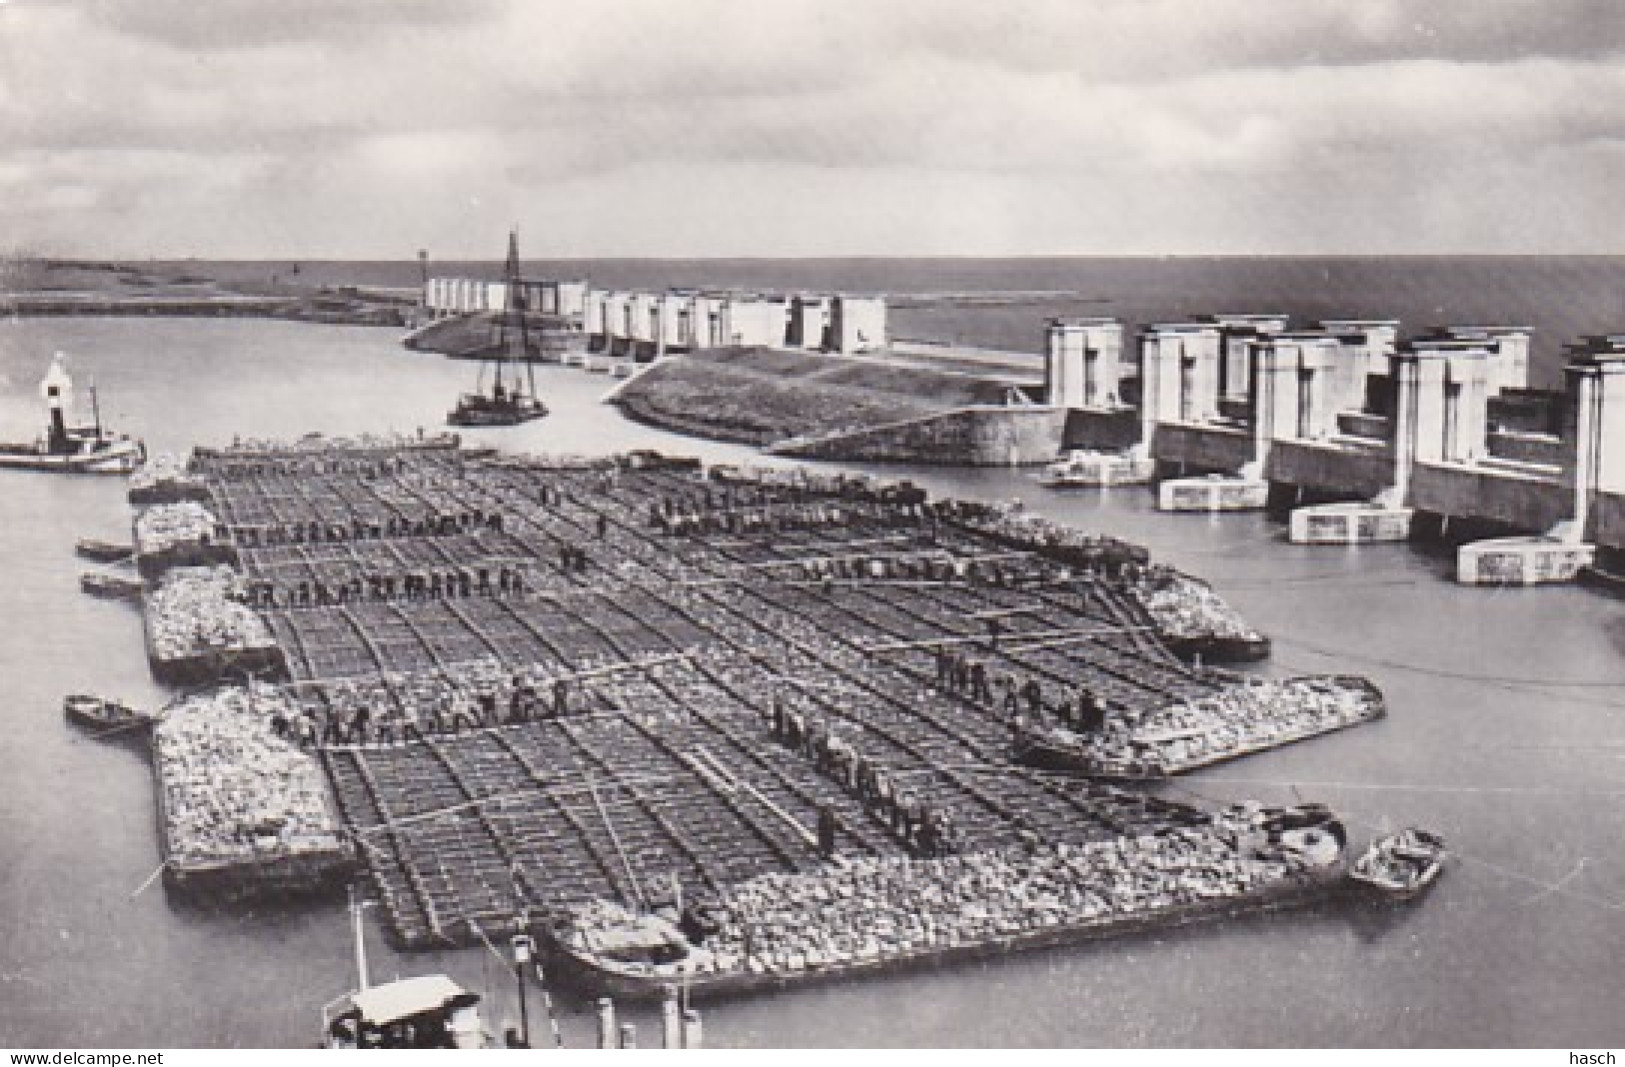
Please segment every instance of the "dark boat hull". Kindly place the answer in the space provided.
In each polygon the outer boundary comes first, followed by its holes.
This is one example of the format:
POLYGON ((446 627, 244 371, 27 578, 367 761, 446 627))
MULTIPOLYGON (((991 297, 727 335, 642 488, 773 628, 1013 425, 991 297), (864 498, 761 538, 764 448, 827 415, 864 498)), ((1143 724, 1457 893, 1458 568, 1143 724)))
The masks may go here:
POLYGON ((115 730, 132 732, 150 727, 153 721, 150 715, 116 702, 85 695, 72 695, 64 699, 64 712, 69 721, 89 729, 106 732, 115 730))
POLYGON ((91 538, 82 538, 76 542, 75 551, 80 557, 99 562, 118 562, 131 558, 134 553, 134 546, 130 544, 122 544, 91 538))
POLYGON ((80 575, 81 590, 88 594, 108 599, 140 600, 145 590, 145 583, 136 576, 113 575, 91 572, 80 575))
POLYGON ((500 400, 493 397, 471 394, 460 399, 457 405, 447 416, 448 425, 463 427, 493 427, 518 425, 544 417, 550 413, 545 404, 533 398, 523 397, 516 399, 509 397, 500 400))
POLYGON ((520 412, 453 412, 447 415, 447 424, 462 427, 493 427, 518 425, 545 417, 549 412, 545 408, 538 410, 532 410, 520 412))
POLYGON ((1177 655, 1186 660, 1191 660, 1199 656, 1205 662, 1212 664, 1233 664, 1258 662, 1269 658, 1272 648, 1271 639, 1263 634, 1252 637, 1218 637, 1214 636, 1192 637, 1163 636, 1164 643, 1177 655))
POLYGON ((138 468, 144 460, 145 452, 140 442, 128 439, 117 439, 106 447, 94 447, 83 451, 56 453, 25 445, 0 445, 0 469, 24 470, 53 473, 103 474, 126 475, 138 468))

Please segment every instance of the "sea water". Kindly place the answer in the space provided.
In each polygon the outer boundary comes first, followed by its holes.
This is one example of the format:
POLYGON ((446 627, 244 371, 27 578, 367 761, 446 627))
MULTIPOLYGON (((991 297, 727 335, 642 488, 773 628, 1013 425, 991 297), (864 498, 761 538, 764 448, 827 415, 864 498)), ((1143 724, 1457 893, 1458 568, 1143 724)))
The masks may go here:
MULTIPOLYGON (((1578 588, 1497 591, 1454 586, 1448 556, 1411 545, 1320 548, 1287 545, 1283 528, 1261 516, 1160 516, 1147 489, 1044 491, 1027 471, 876 468, 945 494, 1022 502, 1047 516, 1147 544, 1156 557, 1207 578, 1276 643, 1267 671, 1352 671, 1373 677, 1390 700, 1387 720, 1189 776, 1165 788, 1170 797, 1326 801, 1349 819, 1355 839, 1414 823, 1441 832, 1461 857, 1426 899, 1386 911, 1334 905, 703 1006, 710 1045, 1604 1045, 1616 1039, 1625 936, 1625 611, 1611 598, 1578 588)), ((352 948, 341 902, 212 909, 167 896, 161 883, 150 770, 138 747, 96 742, 63 721, 61 696, 87 690, 153 706, 170 694, 149 680, 136 608, 80 594, 74 539, 128 534, 122 481, 0 472, 0 663, 7 688, 0 714, 0 1046, 300 1046, 315 1042, 321 1003, 354 987, 352 948)), ((255 321, 67 319, 0 323, 0 438, 29 438, 43 418, 34 388, 53 351, 65 350, 82 387, 95 376, 105 419, 163 451, 247 437, 435 428, 477 367, 401 349, 392 331, 255 321)), ((479 432, 476 439, 523 451, 603 453, 647 446, 735 462, 751 453, 634 425, 597 401, 612 382, 574 368, 536 369, 551 417, 520 428, 479 432)), ((495 1018, 517 1019, 511 972, 493 949, 397 956, 370 930, 374 980, 442 970, 491 995, 495 1018)), ((591 1006, 557 999, 569 1043, 591 1041, 591 1006)), ((658 1039, 655 1015, 632 1011, 646 1046, 658 1039)))

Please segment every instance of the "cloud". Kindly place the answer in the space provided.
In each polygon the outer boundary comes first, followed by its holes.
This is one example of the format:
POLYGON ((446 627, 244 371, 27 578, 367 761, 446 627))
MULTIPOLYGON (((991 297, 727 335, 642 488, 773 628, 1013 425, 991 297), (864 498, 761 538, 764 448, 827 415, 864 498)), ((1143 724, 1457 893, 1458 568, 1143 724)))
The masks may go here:
POLYGON ((1031 0, 1015 6, 934 0, 834 3, 823 0, 598 0, 585 4, 528 0, 323 2, 14 0, 0 9, 0 221, 31 242, 104 253, 379 255, 434 242, 460 254, 484 251, 508 221, 535 222, 573 254, 1111 251, 1614 250, 1620 236, 1608 189, 1625 135, 1625 66, 1617 61, 1625 4, 1499 0, 1451 6, 1413 0, 1258 0, 1216 8, 1190 0, 1031 0))
POLYGON ((1062 0, 1030 0, 1021 4, 966 7, 952 19, 933 18, 929 0, 907 6, 912 32, 924 46, 960 59, 997 63, 1013 70, 1075 70, 1097 80, 1156 81, 1215 71, 1267 67, 1335 66, 1439 58, 1468 62, 1495 62, 1537 56, 1592 58, 1618 54, 1625 39, 1625 10, 1611 0, 1478 0, 1472 3, 1440 3, 1435 0, 1261 0, 1225 5, 1222 13, 1188 0, 1098 0, 1085 4, 1062 0))
POLYGON ((414 29, 453 26, 494 14, 499 7, 490 0, 345 0, 210 0, 201 3, 190 0, 97 0, 82 7, 92 19, 121 33, 193 52, 229 52, 307 42, 340 44, 379 35, 391 35, 414 29))

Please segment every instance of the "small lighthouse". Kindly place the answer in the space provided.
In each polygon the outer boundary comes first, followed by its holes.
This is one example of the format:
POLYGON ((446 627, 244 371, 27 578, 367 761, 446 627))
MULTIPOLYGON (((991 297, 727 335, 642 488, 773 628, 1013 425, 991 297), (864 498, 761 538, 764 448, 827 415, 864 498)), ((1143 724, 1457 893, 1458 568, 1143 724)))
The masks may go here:
POLYGON ((63 363, 65 356, 59 352, 54 357, 50 367, 40 384, 41 395, 48 407, 50 414, 48 449, 52 454, 64 454, 72 451, 69 439, 66 421, 67 410, 72 400, 73 383, 63 363))

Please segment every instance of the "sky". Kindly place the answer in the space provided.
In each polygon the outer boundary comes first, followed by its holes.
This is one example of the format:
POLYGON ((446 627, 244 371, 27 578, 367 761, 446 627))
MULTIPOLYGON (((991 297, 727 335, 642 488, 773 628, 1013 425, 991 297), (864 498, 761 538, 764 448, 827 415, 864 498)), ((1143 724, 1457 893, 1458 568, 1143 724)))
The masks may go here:
POLYGON ((456 0, 0 0, 0 253, 106 257, 323 258, 500 257, 509 226, 520 228, 527 257, 1625 253, 1625 2, 1606 0, 456 0))

